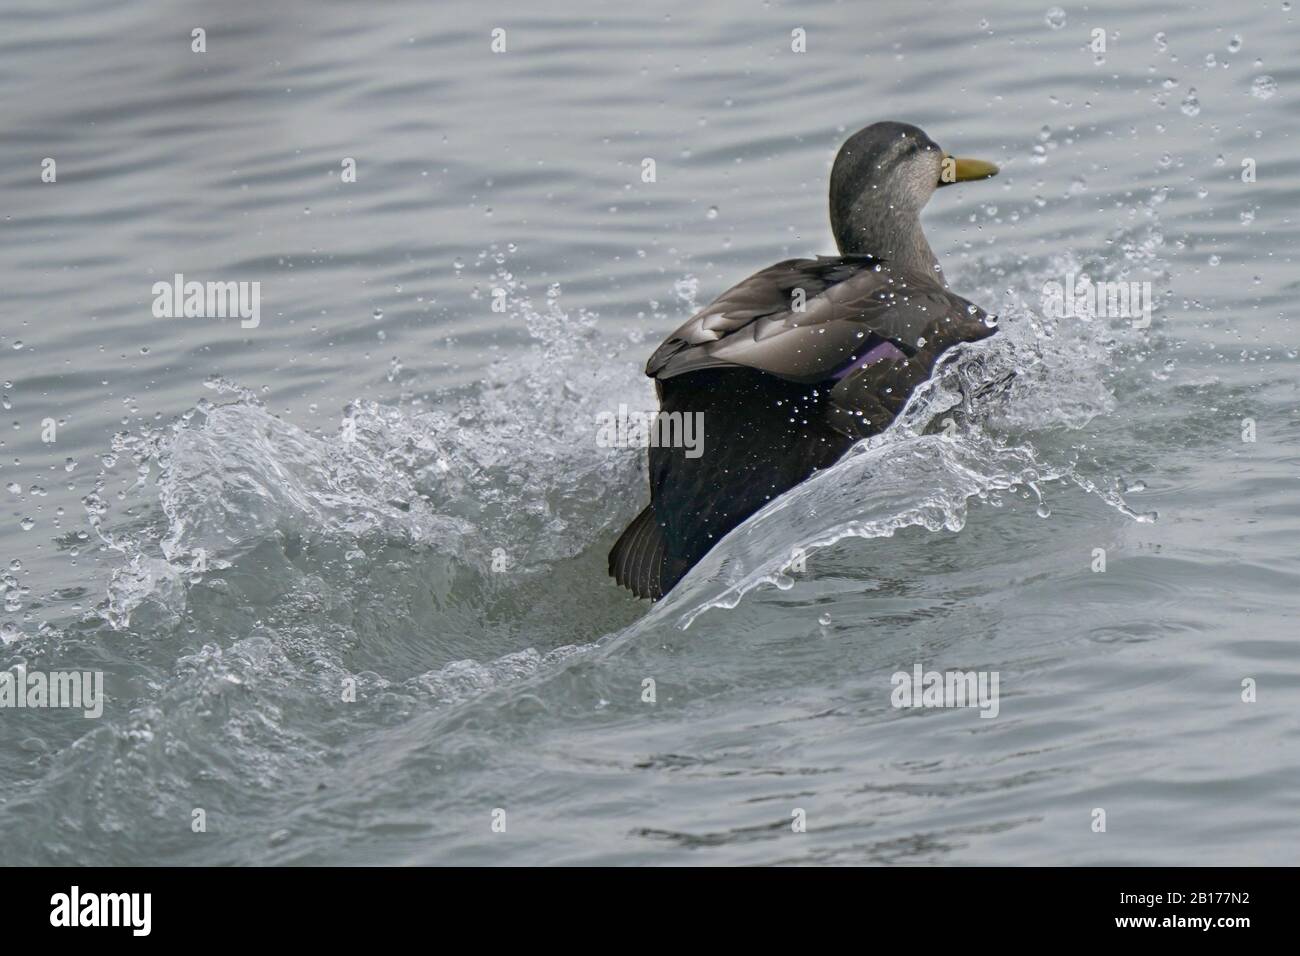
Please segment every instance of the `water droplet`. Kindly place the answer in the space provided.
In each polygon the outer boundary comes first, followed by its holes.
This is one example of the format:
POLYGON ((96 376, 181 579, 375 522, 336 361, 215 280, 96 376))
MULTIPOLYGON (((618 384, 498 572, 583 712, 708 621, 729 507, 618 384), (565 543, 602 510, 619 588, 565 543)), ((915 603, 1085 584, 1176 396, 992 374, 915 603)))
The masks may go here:
POLYGON ((1251 95, 1259 99, 1269 99, 1277 92, 1277 84, 1273 77, 1266 75, 1256 76, 1253 82, 1251 89, 1251 95))
POLYGON ((1228 50, 1235 53, 1241 49, 1243 43, 1243 39, 1240 34, 1237 34, 1232 36, 1228 44, 1228 50))
POLYGON ((828 613, 822 613, 817 620, 822 627, 829 626, 832 622, 832 616, 828 613))
POLYGON ((20 521, 20 526, 23 531, 30 531, 35 525, 35 520, 29 517, 25 517, 20 521))
POLYGON ((1066 25, 1067 19, 1066 11, 1060 7, 1051 7, 1046 13, 1044 18, 1047 25, 1054 30, 1062 29, 1066 25))
POLYGON ((717 218, 719 214, 718 206, 710 206, 706 214, 706 218, 712 220, 717 218))
POLYGON ((1200 110, 1200 104, 1196 94, 1196 90, 1193 86, 1189 90, 1181 105, 1181 111, 1189 117, 1193 117, 1199 114, 1200 110))

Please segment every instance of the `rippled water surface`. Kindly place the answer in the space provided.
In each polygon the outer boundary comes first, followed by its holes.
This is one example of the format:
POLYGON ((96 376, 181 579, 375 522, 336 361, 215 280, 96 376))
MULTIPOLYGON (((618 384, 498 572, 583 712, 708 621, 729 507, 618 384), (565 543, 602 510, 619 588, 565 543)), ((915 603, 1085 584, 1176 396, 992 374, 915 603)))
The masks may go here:
POLYGON ((107 700, 98 720, 67 710, 0 709, 0 861, 7 864, 562 863, 1292 863, 1300 834, 1300 515, 1295 311, 1300 180, 1300 15, 1286 3, 1132 4, 725 3, 488 5, 475 3, 12 3, 0 10, 0 376, 3 381, 2 663, 13 671, 102 670, 107 700), (1000 334, 951 358, 895 425, 736 530, 660 605, 640 603, 605 577, 606 550, 648 497, 641 451, 598 447, 596 415, 655 403, 643 361, 665 333, 732 283, 779 258, 833 251, 824 205, 828 165, 847 134, 880 118, 915 122, 950 151, 998 161, 1001 176, 937 193, 924 220, 954 290, 1000 315, 1000 334), (998 673, 999 712, 891 707, 891 674, 915 667, 998 673), (261 320, 154 317, 152 285, 174 276, 261 283, 261 320), (1048 314, 1041 291, 1069 274, 1152 283, 1152 321, 1048 314), (1012 387, 967 397, 1014 371, 1012 387))

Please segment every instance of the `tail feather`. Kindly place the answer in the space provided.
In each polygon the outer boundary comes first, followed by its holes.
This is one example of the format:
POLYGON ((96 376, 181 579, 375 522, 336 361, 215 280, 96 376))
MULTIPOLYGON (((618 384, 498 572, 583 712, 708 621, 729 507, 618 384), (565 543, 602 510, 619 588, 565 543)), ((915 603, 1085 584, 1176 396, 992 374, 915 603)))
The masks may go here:
POLYGON ((653 510, 653 505, 648 505, 631 523, 612 548, 609 555, 609 572, 620 585, 628 588, 640 598, 659 599, 663 593, 662 576, 666 542, 653 510))

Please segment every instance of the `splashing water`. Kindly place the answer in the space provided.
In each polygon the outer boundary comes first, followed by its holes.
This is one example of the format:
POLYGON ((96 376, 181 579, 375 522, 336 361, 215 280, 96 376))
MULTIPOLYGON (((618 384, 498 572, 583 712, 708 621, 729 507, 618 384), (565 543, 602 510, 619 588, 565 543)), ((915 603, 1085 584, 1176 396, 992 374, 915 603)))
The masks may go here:
MULTIPOLYGON (((116 436, 96 488, 85 500, 88 518, 104 544, 125 557, 112 576, 102 614, 117 629, 143 604, 175 625, 185 613, 187 594, 213 572, 227 571, 272 541, 292 550, 306 540, 332 543, 347 556, 394 549, 437 557, 446 576, 469 575, 481 585, 502 567, 536 577, 603 544, 639 508, 644 486, 643 455, 627 449, 600 449, 594 438, 596 414, 622 402, 641 410, 653 400, 631 357, 612 363, 602 354, 595 315, 563 311, 558 286, 548 288, 542 309, 532 307, 527 288, 502 266, 495 279, 536 344, 527 360, 495 365, 481 389, 429 412, 358 400, 347 405, 337 434, 311 434, 270 414, 251 391, 219 378, 207 384, 228 403, 203 402, 166 428, 116 436), (137 519, 110 530, 106 519, 110 501, 130 502, 137 519), (135 498, 156 490, 154 518, 135 498), (116 477, 119 464, 132 469, 125 479, 116 477)), ((1051 319, 1010 290, 1004 296, 1000 334, 949 352, 888 431, 859 444, 841 462, 772 503, 722 542, 652 614, 676 614, 685 628, 707 609, 733 607, 758 585, 790 586, 791 560, 848 538, 885 538, 909 527, 959 532, 972 500, 997 505, 1003 495, 1027 489, 1046 517, 1045 485, 1067 480, 1139 522, 1153 519, 1127 508, 1114 478, 1085 474, 1069 447, 1044 454, 1030 436, 1079 430, 1114 406, 1105 379, 1115 356, 1126 348, 1124 327, 1091 316, 1051 319)), ((1162 238, 1154 225, 1116 236, 1128 263, 1152 269, 1162 238)), ((1057 256, 1027 286, 1087 267, 1102 276, 1107 266, 1057 256)), ((685 315, 697 307, 698 280, 689 275, 673 285, 685 315)), ((1145 207, 1152 217, 1160 193, 1145 207)))

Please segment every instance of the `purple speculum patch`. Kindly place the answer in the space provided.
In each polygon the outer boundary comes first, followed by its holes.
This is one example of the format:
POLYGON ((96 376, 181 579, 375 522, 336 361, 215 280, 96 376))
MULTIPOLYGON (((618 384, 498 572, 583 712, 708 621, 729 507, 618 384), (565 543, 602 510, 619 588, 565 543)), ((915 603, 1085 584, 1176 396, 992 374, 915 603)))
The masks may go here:
POLYGON ((882 360, 897 360, 906 359, 906 355, 892 343, 887 340, 880 340, 863 354, 832 376, 833 380, 839 381, 856 371, 882 360))

